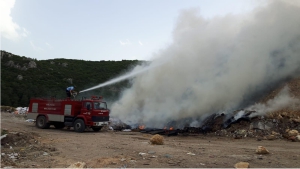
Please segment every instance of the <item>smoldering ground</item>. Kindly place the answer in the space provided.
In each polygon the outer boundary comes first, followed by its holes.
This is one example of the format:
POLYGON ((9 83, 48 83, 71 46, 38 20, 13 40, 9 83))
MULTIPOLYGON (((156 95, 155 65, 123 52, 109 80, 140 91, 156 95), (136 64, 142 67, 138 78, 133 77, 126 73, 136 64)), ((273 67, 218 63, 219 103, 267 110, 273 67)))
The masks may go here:
POLYGON ((182 11, 173 32, 173 41, 170 46, 156 54, 156 59, 150 64, 157 64, 168 59, 166 63, 144 72, 133 79, 131 88, 124 90, 121 98, 111 106, 112 115, 129 124, 142 123, 148 126, 163 127, 167 122, 185 119, 191 119, 191 123, 200 122, 204 117, 216 112, 229 112, 251 104, 254 95, 261 95, 264 89, 286 78, 299 75, 300 59, 300 9, 297 5, 280 1, 273 1, 264 7, 259 7, 249 13, 240 15, 229 15, 217 17, 210 19, 204 19, 197 10, 193 9, 182 11))

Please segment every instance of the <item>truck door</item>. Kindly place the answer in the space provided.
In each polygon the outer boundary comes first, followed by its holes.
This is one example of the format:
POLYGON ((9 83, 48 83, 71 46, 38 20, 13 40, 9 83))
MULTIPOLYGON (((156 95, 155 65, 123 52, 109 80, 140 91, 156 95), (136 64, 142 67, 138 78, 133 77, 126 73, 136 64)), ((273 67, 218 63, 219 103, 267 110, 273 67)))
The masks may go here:
POLYGON ((92 112, 92 103, 90 102, 84 102, 82 108, 81 112, 83 112, 81 113, 87 117, 90 117, 92 112))

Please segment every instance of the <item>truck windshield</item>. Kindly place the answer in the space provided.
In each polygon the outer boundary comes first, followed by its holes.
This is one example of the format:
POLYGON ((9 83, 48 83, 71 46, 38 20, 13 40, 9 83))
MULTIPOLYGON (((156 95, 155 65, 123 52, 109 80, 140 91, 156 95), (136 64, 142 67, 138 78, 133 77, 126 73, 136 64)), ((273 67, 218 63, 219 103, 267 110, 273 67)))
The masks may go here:
POLYGON ((94 109, 107 109, 107 106, 105 102, 94 102, 94 109))

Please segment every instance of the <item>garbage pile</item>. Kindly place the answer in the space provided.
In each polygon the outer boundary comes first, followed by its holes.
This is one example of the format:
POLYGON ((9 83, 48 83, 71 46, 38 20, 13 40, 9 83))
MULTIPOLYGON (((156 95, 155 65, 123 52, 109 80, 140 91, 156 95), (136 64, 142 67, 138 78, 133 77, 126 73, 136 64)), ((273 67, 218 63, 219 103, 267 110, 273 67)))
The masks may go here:
MULTIPOLYGON (((3 134, 1 138, 1 168, 5 167, 6 166, 10 166, 14 168, 19 168, 21 167, 30 168, 35 165, 36 165, 36 159, 40 157, 49 156, 54 155, 58 153, 56 148, 48 144, 47 145, 41 144, 40 140, 41 138, 38 134, 29 132, 30 133, 16 132, 10 131, 6 129, 2 129, 2 134, 3 134)), ((41 165, 40 167, 47 167, 46 163, 45 165, 41 165)))

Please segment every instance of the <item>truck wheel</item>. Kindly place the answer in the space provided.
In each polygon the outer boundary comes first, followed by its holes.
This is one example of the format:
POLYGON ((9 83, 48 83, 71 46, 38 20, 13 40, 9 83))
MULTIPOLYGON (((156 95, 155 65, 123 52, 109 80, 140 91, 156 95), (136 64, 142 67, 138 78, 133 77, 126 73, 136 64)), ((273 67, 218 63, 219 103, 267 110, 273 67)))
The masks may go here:
POLYGON ((83 132, 85 129, 85 125, 83 120, 81 119, 77 119, 76 121, 75 119, 74 126, 74 130, 77 132, 83 132))
POLYGON ((36 122, 36 127, 43 129, 49 128, 50 126, 49 122, 48 124, 45 116, 38 116, 36 122))
POLYGON ((56 129, 61 129, 65 127, 64 123, 55 123, 54 126, 56 129))
POLYGON ((93 131, 97 132, 100 131, 102 127, 93 127, 93 129, 92 127, 93 131))

